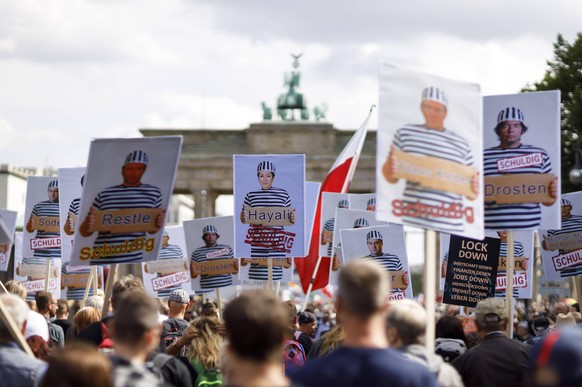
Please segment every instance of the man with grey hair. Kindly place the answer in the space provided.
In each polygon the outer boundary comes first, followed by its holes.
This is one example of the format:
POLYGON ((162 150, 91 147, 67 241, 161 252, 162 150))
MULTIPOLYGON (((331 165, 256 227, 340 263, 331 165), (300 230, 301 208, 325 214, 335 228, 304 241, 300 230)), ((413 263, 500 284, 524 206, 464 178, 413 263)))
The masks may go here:
MULTIPOLYGON (((0 320, 0 379, 5 386, 34 386, 42 369, 45 367, 45 363, 27 354, 21 350, 2 320, 0 320)), ((13 294, 1 294, 0 299, 6 309, 8 314, 12 317, 18 329, 24 334, 29 308, 24 300, 13 294)))
POLYGON ((495 386, 522 386, 527 385, 526 376, 529 360, 529 354, 526 346, 522 343, 507 337, 504 332, 508 325, 508 321, 504 299, 489 298, 477 303, 476 312, 476 324, 479 333, 483 338, 481 343, 464 354, 456 358, 452 363, 461 376, 465 385, 478 387, 495 386))
POLYGON ((426 368, 405 358, 401 353, 389 348, 385 330, 385 321, 390 290, 383 267, 371 260, 359 260, 348 263, 340 272, 338 293, 336 302, 337 316, 344 326, 345 338, 344 345, 325 357, 308 362, 305 366, 294 369, 288 374, 293 382, 307 387, 314 386, 353 386, 357 385, 380 386, 386 385, 387 381, 392 385, 421 386, 437 386, 436 381, 426 368))
POLYGON ((428 352, 425 346, 425 335, 427 319, 427 315, 425 309, 418 303, 412 300, 405 299, 394 301, 390 304, 386 320, 386 331, 390 347, 395 348, 404 353, 406 357, 427 367, 433 374, 437 376, 438 382, 443 386, 458 386, 462 387, 463 383, 459 374, 451 365, 443 361, 442 357, 434 353, 428 352))

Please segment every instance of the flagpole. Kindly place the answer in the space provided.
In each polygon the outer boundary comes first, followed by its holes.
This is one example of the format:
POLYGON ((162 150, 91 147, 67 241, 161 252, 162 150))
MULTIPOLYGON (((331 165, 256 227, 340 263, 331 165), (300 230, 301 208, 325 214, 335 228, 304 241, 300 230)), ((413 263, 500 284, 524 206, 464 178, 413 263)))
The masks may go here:
POLYGON ((308 299, 312 290, 315 279, 322 259, 322 255, 319 255, 314 270, 314 272, 310 281, 307 292, 306 293, 302 309, 302 311, 305 311, 305 308, 308 301, 308 299))

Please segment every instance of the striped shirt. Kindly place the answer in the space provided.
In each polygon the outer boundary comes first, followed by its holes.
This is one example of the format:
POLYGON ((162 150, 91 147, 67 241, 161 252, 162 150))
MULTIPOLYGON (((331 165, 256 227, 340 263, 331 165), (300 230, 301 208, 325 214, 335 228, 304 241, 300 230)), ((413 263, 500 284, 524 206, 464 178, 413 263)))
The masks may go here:
MULTIPOLYGON (((525 252, 524 247, 522 243, 514 240, 514 257, 521 257, 525 256, 525 252)), ((500 246, 500 250, 499 257, 507 257, 507 242, 501 242, 500 246)), ((499 290, 495 289, 495 297, 499 298, 506 297, 506 290, 499 290)), ((514 287, 512 293, 515 299, 519 296, 519 289, 514 287)), ((497 276, 506 276, 507 272, 505 270, 501 270, 497 272, 497 276)))
MULTIPOLYGON (((537 147, 523 144, 516 148, 502 148, 498 146, 484 150, 484 176, 500 176, 506 174, 545 173, 551 173, 551 162, 545 150, 537 147), (498 172, 497 162, 504 159, 534 154, 541 153, 542 157, 541 163, 537 165, 532 165, 498 172)), ((541 220, 541 207, 539 203, 494 204, 488 204, 486 201, 484 215, 486 229, 497 230, 534 229, 539 228, 541 220)))
POLYGON ((80 203, 81 199, 80 198, 76 198, 71 201, 68 212, 71 214, 76 215, 80 214, 79 213, 80 203))
MULTIPOLYGON (((95 199, 92 206, 98 210, 136 209, 143 208, 160 208, 162 205, 162 194, 158 187, 143 183, 136 187, 131 187, 120 185, 110 187, 99 193, 95 199)), ((125 262, 138 261, 143 258, 143 251, 139 250, 130 252, 115 252, 115 246, 123 246, 127 240, 128 244, 140 238, 145 236, 145 232, 120 233, 116 234, 108 232, 99 232, 98 236, 94 243, 95 247, 106 245, 112 247, 114 251, 112 255, 99 259, 99 264, 105 264, 125 262)))
MULTIPOLYGON (((333 233, 335 226, 335 218, 331 218, 327 220, 324 225, 323 228, 325 231, 329 231, 333 233)), ((331 245, 334 243, 329 243, 327 247, 327 256, 330 257, 332 256, 332 250, 333 246, 331 245)))
MULTIPOLYGON (((234 258, 234 252, 230 246, 222 244, 218 244, 211 247, 206 247, 206 246, 198 248, 191 254, 191 261, 196 262, 206 262, 214 260, 223 259, 234 258), (228 250, 228 252, 219 256, 209 258, 207 254, 224 249, 228 250)), ((203 289, 210 289, 224 287, 232 285, 232 274, 222 274, 218 275, 200 275, 200 287, 203 289)))
MULTIPOLYGON (((570 215, 570 218, 561 218, 561 229, 555 230, 548 230, 547 235, 560 235, 574 232, 578 232, 582 231, 582 216, 578 215, 570 215)), ((582 263, 573 267, 563 269, 558 272, 561 278, 564 278, 582 275, 582 263)), ((559 250, 559 254, 565 254, 571 251, 563 250, 559 250)))
MULTIPOLYGON (((466 140, 447 129, 440 131, 413 125, 407 125, 396 132, 393 143, 394 148, 411 154, 438 158, 469 166, 473 165, 473 157, 471 149, 466 140)), ((462 196, 458 194, 421 187, 418 183, 407 181, 403 196, 404 205, 414 205, 418 202, 424 205, 433 206, 449 206, 454 204, 462 206, 462 196)), ((435 228, 445 232, 461 232, 464 228, 463 218, 425 217, 412 217, 404 214, 403 219, 405 224, 423 228, 435 228)))
MULTIPOLYGON (((48 200, 37 203, 33 208, 32 213, 33 216, 44 217, 54 217, 59 218, 59 204, 57 200, 53 202, 48 200)), ((42 249, 38 249, 34 250, 33 255, 34 257, 53 258, 61 258, 61 248, 60 243, 55 247, 50 247, 42 249)), ((40 239, 51 238, 60 238, 60 232, 49 232, 38 230, 35 237, 40 239)))
MULTIPOLYGON (((252 207, 291 207, 291 200, 287 191, 281 188, 271 187, 271 188, 248 192, 244 199, 244 205, 252 207)), ((251 244, 251 258, 285 258, 287 253, 280 251, 275 251, 269 248, 251 244)), ((268 268, 255 264, 251 264, 249 270, 249 279, 254 280, 268 280, 268 268)), ((273 280, 282 280, 283 269, 279 266, 273 266, 273 280)), ((274 230, 282 230, 285 228, 278 226, 268 227, 274 230)))
MULTIPOLYGON (((381 265, 387 271, 391 272, 398 271, 402 271, 403 269, 402 263, 399 257, 393 254, 389 253, 381 253, 383 254, 374 256, 370 255, 368 257, 373 259, 381 265)), ((397 288, 393 288, 391 290, 393 294, 400 290, 397 288)))
MULTIPOLYGON (((91 266, 72 266, 67 262, 61 267, 61 271, 62 275, 67 274, 90 274, 91 270, 91 266)), ((68 300, 82 300, 84 295, 85 287, 77 287, 79 288, 71 287, 67 287, 66 298, 68 300)), ((88 297, 93 295, 93 287, 94 286, 90 285, 88 297)))
MULTIPOLYGON (((179 259, 183 259, 184 255, 181 248, 176 245, 169 244, 161 247, 158 257, 158 260, 179 259)), ((171 292, 182 288, 180 284, 178 286, 162 289, 157 292, 159 298, 164 297, 169 297, 171 292)), ((158 273, 158 277, 163 276, 158 273)), ((168 273, 163 275, 169 275, 168 273)))

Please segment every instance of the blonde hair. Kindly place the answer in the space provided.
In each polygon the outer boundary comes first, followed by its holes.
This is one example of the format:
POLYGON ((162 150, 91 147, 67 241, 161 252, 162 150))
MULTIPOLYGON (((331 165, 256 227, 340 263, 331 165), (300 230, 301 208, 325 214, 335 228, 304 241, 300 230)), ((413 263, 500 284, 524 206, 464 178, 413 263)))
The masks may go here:
POLYGON ((222 337, 218 332, 219 321, 215 318, 207 317, 198 317, 189 324, 198 329, 199 335, 192 340, 191 345, 189 358, 191 362, 197 360, 203 365, 206 370, 214 370, 220 368, 220 359, 221 361, 223 342, 222 337))
POLYGON ((320 349, 319 356, 325 356, 330 352, 334 350, 342 344, 345 338, 345 334, 343 325, 339 324, 334 327, 323 337, 322 342, 320 349))
POLYGON ((93 307, 84 307, 79 310, 73 317, 73 324, 76 334, 82 330, 89 325, 101 319, 101 313, 93 307))

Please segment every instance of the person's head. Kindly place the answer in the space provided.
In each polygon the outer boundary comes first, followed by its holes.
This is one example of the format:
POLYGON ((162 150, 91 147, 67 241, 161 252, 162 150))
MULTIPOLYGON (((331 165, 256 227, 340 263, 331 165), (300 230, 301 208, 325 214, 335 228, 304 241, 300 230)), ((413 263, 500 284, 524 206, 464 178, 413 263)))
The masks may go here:
POLYGON ((143 291, 125 293, 121 299, 117 307, 113 324, 113 336, 115 343, 136 349, 143 353, 148 353, 159 345, 161 329, 158 320, 158 311, 159 305, 157 301, 151 298, 143 291))
POLYGON ((390 345, 394 347, 398 347, 416 344, 424 344, 425 340, 425 335, 427 320, 427 315, 425 309, 418 303, 414 301, 405 299, 391 302, 386 317, 386 325, 387 335, 390 345))
POLYGON ((379 256, 383 254, 383 235, 379 231, 373 230, 368 232, 366 237, 367 245, 369 252, 371 256, 379 256))
POLYGON ((555 307, 554 309, 554 313, 557 315, 561 313, 563 314, 567 314, 569 310, 569 308, 566 303, 562 302, 558 302, 555 307))
POLYGON ((206 317, 210 317, 214 318, 218 317, 218 310, 217 306, 214 302, 208 301, 202 305, 200 312, 200 316, 206 317))
POLYGON ((361 321, 368 321, 372 316, 380 313, 384 314, 387 307, 387 302, 390 292, 390 288, 385 271, 381 265, 373 260, 357 260, 349 263, 340 271, 338 282, 339 282, 337 297, 337 312, 338 318, 343 324, 345 317, 351 317, 361 321))
POLYGON ((163 247, 167 247, 169 243, 170 237, 167 231, 164 231, 163 233, 161 246, 163 247))
POLYGON ((56 317, 59 318, 68 318, 69 311, 69 307, 66 299, 60 299, 58 300, 57 301, 57 306, 56 317))
POLYGON ((569 306, 570 308, 570 312, 580 312, 580 306, 578 302, 575 302, 569 306))
POLYGON ((48 195, 48 198, 49 202, 58 202, 59 200, 59 191, 58 180, 53 180, 49 182, 47 191, 48 195))
POLYGON ((481 334, 484 334, 496 331, 502 331, 506 328, 508 321, 506 313, 505 301, 503 299, 495 298, 488 298, 477 303, 476 312, 476 324, 478 329, 481 334))
POLYGON ((149 161, 148 155, 144 152, 140 150, 135 150, 127 155, 124 164, 122 168, 122 174, 124 181, 124 186, 137 186, 141 184, 141 179, 146 170, 147 165, 149 161))
POLYGON ((257 174, 259 183, 262 189, 266 190, 271 188, 274 180, 276 171, 275 166, 272 162, 268 161, 263 161, 258 164, 257 169, 257 174))
POLYGON ((54 317, 56 315, 57 307, 57 301, 55 297, 52 293, 45 291, 40 291, 35 294, 35 299, 39 313, 46 316, 47 314, 51 317, 54 317))
POLYGON ((555 327, 558 328, 562 328, 566 326, 571 326, 576 325, 576 321, 572 313, 569 313, 565 314, 561 313, 557 315, 555 327))
POLYGON ((540 316, 533 321, 533 325, 534 333, 537 337, 541 335, 550 327, 550 321, 547 317, 543 316, 540 316))
POLYGON ((296 329, 297 319, 297 307, 296 305, 292 300, 282 301, 282 305, 286 308, 287 312, 287 322, 288 328, 294 330, 296 329))
POLYGON ((202 234, 202 238, 204 241, 206 245, 206 247, 212 247, 217 245, 217 242, 220 236, 218 233, 218 230, 216 226, 212 225, 207 225, 203 227, 202 234))
POLYGON ((457 339, 465 341, 465 335, 461 321, 458 317, 454 316, 442 316, 437 322, 435 328, 435 338, 444 338, 457 339))
POLYGON ((447 109, 448 101, 446 96, 443 91, 436 87, 427 87, 422 91, 421 111, 425 120, 425 126, 430 129, 440 130, 444 130, 444 121, 447 115, 447 109))
POLYGON ((578 327, 565 327, 567 328, 553 330, 543 337, 542 339, 535 343, 531 351, 531 357, 529 369, 532 377, 532 385, 537 387, 558 386, 582 386, 582 380, 582 349, 582 330, 578 327))
POLYGON ((376 198, 372 197, 374 198, 370 198, 367 202, 366 210, 369 211, 375 211, 376 209, 376 198))
POLYGON ((113 387, 113 380, 111 376, 111 362, 93 346, 82 343, 74 343, 64 348, 53 351, 48 359, 48 366, 38 386, 42 387, 65 386, 108 387, 113 387))
MULTIPOLYGON (((12 294, 0 294, 0 299, 3 303, 7 312, 12 318, 18 329, 24 334, 29 309, 25 301, 16 295, 12 294)), ((0 342, 4 342, 13 341, 9 328, 5 324, 1 318, 0 321, 0 342)))
POLYGON ((196 327, 199 333, 191 342, 191 359, 194 358, 201 362, 206 370, 212 370, 220 367, 222 344, 223 340, 218 330, 220 324, 217 319, 209 317, 198 317, 190 323, 190 325, 196 327))
POLYGON ((314 335, 317 328, 317 321, 316 317, 313 313, 309 312, 301 312, 298 316, 298 323, 299 331, 306 334, 310 336, 314 335))
POLYGON ((517 335, 520 337, 526 337, 528 334, 529 333, 528 324, 526 321, 520 321, 517 325, 517 335))
POLYGON ((289 313, 286 307, 274 296, 263 291, 250 291, 243 293, 228 304, 224 310, 223 316, 227 331, 228 345, 228 351, 233 355, 241 359, 256 363, 280 363, 281 350, 288 327, 289 313))
POLYGON ((359 218, 355 220, 353 226, 354 229, 366 227, 369 227, 369 222, 364 218, 359 218))
POLYGON ((497 124, 494 130, 498 137, 500 142, 500 146, 504 148, 513 148, 519 146, 521 143, 521 136, 528 130, 524 122, 524 116, 520 109, 513 107, 507 107, 499 112, 497 119, 497 124))
POLYGON ((168 304, 170 311, 170 315, 173 316, 177 314, 183 315, 188 307, 190 301, 188 293, 182 289, 176 289, 171 292, 168 300, 168 304))
POLYGON ((567 199, 563 199, 562 197, 561 202, 561 217, 562 219, 566 219, 570 218, 571 214, 572 206, 571 202, 567 199))
POLYGON ((103 307, 104 301, 103 297, 99 296, 89 296, 85 301, 84 307, 92 307, 96 309, 98 311, 102 311, 103 307))
POLYGON ((5 287, 8 292, 12 294, 16 295, 24 300, 25 298, 26 300, 27 291, 26 287, 20 282, 15 280, 10 280, 5 283, 5 287))
POLYGON ((98 310, 93 307, 83 307, 74 315, 73 320, 73 325, 76 331, 79 332, 91 324, 100 320, 101 316, 100 310, 98 310))
POLYGON ((112 309, 116 312, 117 305, 120 299, 127 294, 137 292, 144 293, 145 289, 143 283, 141 279, 130 274, 129 275, 122 277, 117 281, 113 285, 111 298, 110 300, 112 309))

